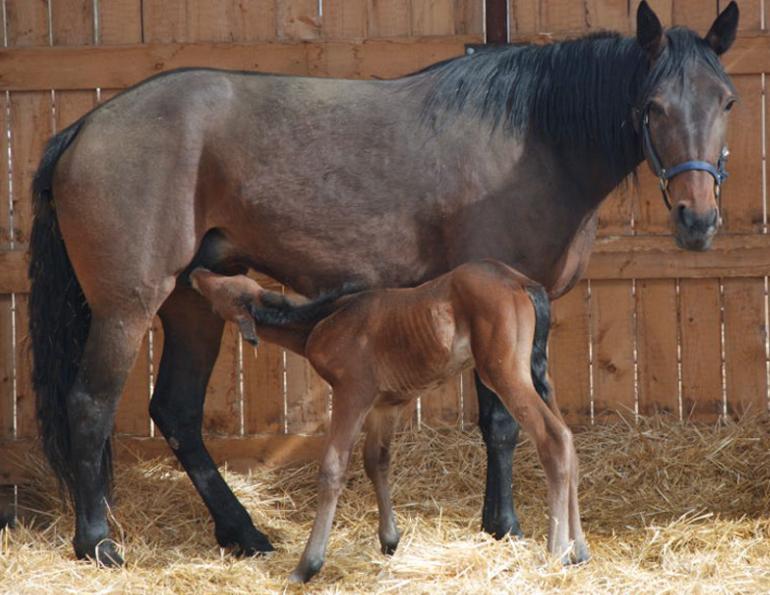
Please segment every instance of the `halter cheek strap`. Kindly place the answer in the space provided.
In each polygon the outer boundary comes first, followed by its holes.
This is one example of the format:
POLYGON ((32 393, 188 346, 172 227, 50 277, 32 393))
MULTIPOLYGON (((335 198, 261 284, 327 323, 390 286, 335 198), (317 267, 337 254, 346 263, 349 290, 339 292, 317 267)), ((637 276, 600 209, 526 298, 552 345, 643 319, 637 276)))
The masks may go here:
POLYGON ((729 151, 727 147, 723 147, 716 165, 706 161, 696 160, 690 160, 676 165, 668 169, 664 168, 652 141, 649 124, 649 115, 646 109, 642 117, 642 139, 644 152, 652 166, 654 172, 659 180, 659 184, 663 199, 668 209, 672 209, 668 187, 669 181, 678 175, 687 171, 704 171, 708 173, 714 178, 716 199, 719 201, 721 197, 721 185, 728 176, 726 168, 726 163, 729 156, 729 151))

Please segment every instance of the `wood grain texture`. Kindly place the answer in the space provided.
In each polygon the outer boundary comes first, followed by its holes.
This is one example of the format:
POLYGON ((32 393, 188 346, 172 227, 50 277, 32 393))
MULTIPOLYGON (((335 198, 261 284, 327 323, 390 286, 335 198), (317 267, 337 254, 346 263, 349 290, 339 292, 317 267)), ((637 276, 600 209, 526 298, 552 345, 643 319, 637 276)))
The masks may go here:
POLYGON ((411 35, 411 0, 367 0, 368 12, 368 34, 370 38, 393 37, 402 37, 411 35))
POLYGON ((243 344, 245 434, 269 433, 282 433, 284 429, 284 371, 283 350, 279 347, 262 341, 256 349, 247 343, 243 344))
POLYGON ((323 4, 322 27, 322 33, 325 39, 346 40, 362 39, 367 37, 368 13, 368 5, 364 2, 351 2, 347 0, 324 0, 323 4))
POLYGON ((117 44, 142 43, 142 0, 109 0, 99 2, 99 23, 98 42, 106 45, 117 44))
POLYGON ((763 224, 762 115, 763 91, 761 75, 735 75, 732 79, 740 98, 730 113, 730 118, 727 141, 731 152, 728 168, 730 176, 723 187, 722 204, 723 232, 761 232, 763 224))
POLYGON ((720 290, 718 280, 708 279, 685 279, 680 282, 680 308, 682 376, 682 409, 684 418, 705 421, 712 421, 722 414, 723 409, 721 361, 721 337, 720 290))
POLYGON ((589 305, 586 282, 581 282, 567 294, 552 303, 552 322, 549 346, 549 367, 553 380, 556 399, 565 418, 568 423, 590 423, 591 409, 589 350, 589 305))
POLYGON ((596 281, 591 283, 591 340, 593 345, 594 407, 594 417, 598 421, 613 419, 616 412, 626 418, 633 417, 635 408, 634 347, 634 302, 631 283, 626 281, 596 281))
POLYGON ((420 394, 421 410, 421 422, 432 427, 457 427, 460 422, 461 401, 460 390, 460 376, 454 376, 435 389, 420 394))
POLYGON ((679 418, 678 355, 678 326, 676 286, 674 280, 650 279, 636 281, 636 294, 638 371, 638 408, 641 415, 666 414, 679 418))
POLYGON ((305 434, 324 433, 328 428, 329 416, 330 388, 312 368, 306 359, 293 353, 286 352, 286 389, 287 429, 289 434, 305 434))
POLYGON ((319 38, 321 33, 321 23, 318 13, 318 5, 317 0, 282 0, 276 3, 277 35, 279 39, 288 39, 311 40, 319 38))
POLYGON ((533 35, 542 31, 541 14, 541 8, 539 0, 509 0, 510 30, 511 36, 516 35, 533 35))
POLYGON ((548 32, 571 31, 581 31, 587 28, 588 24, 587 20, 588 14, 585 0, 541 0, 541 13, 543 21, 543 30, 548 32))
POLYGON ((680 25, 688 27, 701 35, 705 35, 717 16, 717 6, 718 2, 713 0, 673 0, 673 6, 672 17, 673 25, 680 25))
POLYGON ((744 414, 759 414, 767 412, 768 403, 767 366, 765 344, 767 333, 765 314, 765 279, 726 279, 723 283, 725 358, 725 373, 728 414, 738 417, 744 414))
POLYGON ((631 17, 628 0, 586 0, 586 15, 587 25, 591 29, 617 31, 625 33, 631 31, 631 17))
POLYGON ((450 35, 454 34, 455 16, 454 9, 455 11, 454 0, 420 0, 422 1, 412 3, 412 34, 418 36, 450 35))

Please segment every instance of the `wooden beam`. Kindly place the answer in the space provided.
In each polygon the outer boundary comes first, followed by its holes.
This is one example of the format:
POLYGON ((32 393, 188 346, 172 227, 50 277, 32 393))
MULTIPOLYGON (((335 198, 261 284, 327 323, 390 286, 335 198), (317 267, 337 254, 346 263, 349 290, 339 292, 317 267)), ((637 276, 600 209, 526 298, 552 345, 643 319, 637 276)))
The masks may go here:
POLYGON ((480 35, 442 37, 368 40, 347 42, 182 43, 75 47, 38 47, 0 50, 0 90, 67 90, 99 88, 122 89, 160 72, 182 67, 206 67, 302 75, 311 74, 350 78, 366 78, 376 75, 382 77, 403 75, 437 61, 463 54, 465 44, 481 42, 480 35))
POLYGON ((759 277, 770 274, 770 236, 757 234, 747 235, 724 235, 716 235, 712 249, 704 252, 694 252, 679 249, 671 236, 644 236, 599 238, 594 247, 585 278, 594 280, 605 279, 711 278, 726 278, 759 277))
MULTIPOLYGON (((241 438, 223 437, 213 437, 205 439, 206 446, 217 465, 227 464, 230 469, 246 473, 249 469, 261 466, 277 467, 300 464, 316 460, 322 448, 324 436, 318 435, 254 435, 241 438)), ((32 472, 28 456, 43 457, 38 440, 21 439, 19 440, 0 441, 0 451, 3 455, 0 459, 0 485, 25 483, 32 472)), ((118 464, 129 464, 134 461, 166 457, 171 457, 173 454, 163 438, 119 437, 114 440, 114 452, 118 464)))
MULTIPOLYGON (((770 235, 754 234, 718 234, 711 250, 704 252, 693 252, 679 249, 670 235, 619 236, 599 238, 594 247, 588 269, 584 277, 592 280, 615 279, 710 278, 746 278, 770 275, 770 235)), ((29 291, 29 282, 26 275, 27 257, 25 251, 0 251, 0 294, 13 293, 25 293, 29 291)), ((264 283, 277 286, 272 280, 260 277, 264 283)))

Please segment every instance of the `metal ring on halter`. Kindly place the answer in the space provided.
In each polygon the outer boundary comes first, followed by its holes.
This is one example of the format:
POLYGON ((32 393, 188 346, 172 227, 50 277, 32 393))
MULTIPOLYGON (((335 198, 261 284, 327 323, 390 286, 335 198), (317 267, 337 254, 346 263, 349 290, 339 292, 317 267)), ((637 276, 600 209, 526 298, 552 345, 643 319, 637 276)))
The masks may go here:
POLYGON ((669 181, 678 175, 687 171, 704 171, 708 173, 714 178, 715 188, 715 194, 718 204, 718 209, 721 210, 721 185, 728 176, 726 168, 726 163, 730 153, 726 145, 721 149, 719 158, 716 165, 706 161, 698 160, 691 160, 675 165, 668 170, 664 168, 652 141, 649 125, 649 107, 643 111, 641 126, 643 150, 659 180, 659 185, 664 202, 670 211, 672 206, 668 189, 669 181))

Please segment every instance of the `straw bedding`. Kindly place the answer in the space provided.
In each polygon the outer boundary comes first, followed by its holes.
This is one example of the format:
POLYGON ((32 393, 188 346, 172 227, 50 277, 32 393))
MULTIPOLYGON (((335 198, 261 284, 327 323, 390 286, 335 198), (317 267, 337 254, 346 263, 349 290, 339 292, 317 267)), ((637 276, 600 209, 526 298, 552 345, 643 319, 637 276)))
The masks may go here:
MULTIPOLYGON (((478 530, 486 459, 478 431, 426 430, 401 433, 395 444, 392 474, 393 495, 403 536, 399 549, 392 559, 378 553, 376 502, 357 453, 340 503, 325 568, 305 589, 314 592, 401 592, 420 593, 549 592, 567 590, 572 593, 770 592, 770 467, 767 454, 770 446, 770 421, 751 420, 708 428, 653 419, 638 422, 596 426, 575 435, 581 463, 581 505, 592 561, 580 567, 561 568, 545 552, 546 512, 544 478, 531 444, 525 443, 516 451, 515 496, 527 539, 495 541, 478 530)), ((74 561, 71 549, 72 516, 61 509, 50 477, 38 460, 25 502, 39 512, 14 530, 0 532, 0 592, 9 593, 202 593, 279 592, 287 589, 286 578, 301 553, 315 510, 315 466, 261 471, 248 476, 227 472, 227 479, 260 528, 266 531, 279 551, 263 559, 238 560, 216 548, 208 513, 186 477, 167 462, 140 463, 117 468, 114 531, 126 548, 128 567, 118 570, 98 570, 90 563, 74 561)))

